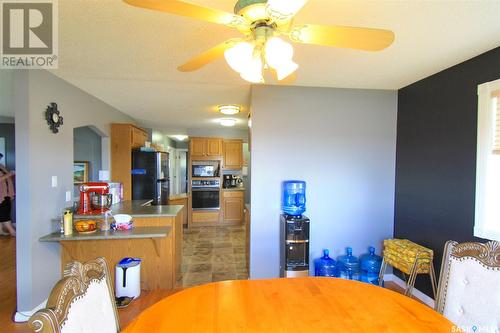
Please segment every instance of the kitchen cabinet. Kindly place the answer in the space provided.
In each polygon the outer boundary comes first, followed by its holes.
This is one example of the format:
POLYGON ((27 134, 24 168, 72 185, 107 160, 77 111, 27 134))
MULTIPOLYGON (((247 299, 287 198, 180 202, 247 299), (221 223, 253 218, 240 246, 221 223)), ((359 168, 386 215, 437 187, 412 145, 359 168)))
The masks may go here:
POLYGON ((131 127, 132 132, 131 145, 133 149, 139 148, 144 146, 146 141, 147 141, 148 136, 146 132, 136 127, 131 127))
POLYGON ((116 123, 111 125, 111 181, 115 182, 119 182, 123 184, 123 200, 131 200, 131 176, 132 154, 132 150, 144 146, 145 141, 147 141, 147 133, 143 130, 131 124, 120 124, 116 123))
POLYGON ((183 215, 182 220, 182 224, 187 226, 188 222, 188 208, 189 196, 187 195, 185 196, 171 196, 169 200, 168 205, 183 205, 184 207, 183 211, 182 212, 183 215))
POLYGON ((243 140, 223 140, 223 168, 231 170, 238 170, 242 168, 243 164, 243 140))
POLYGON ((223 191, 222 200, 223 219, 223 223, 230 224, 241 224, 243 220, 244 204, 244 191, 237 191, 233 190, 231 191, 223 191))
POLYGON ((206 139, 204 138, 191 138, 190 143, 189 152, 190 150, 190 156, 193 157, 204 157, 205 155, 205 151, 206 139))
POLYGON ((219 219, 219 211, 192 211, 192 222, 191 220, 192 225, 190 226, 202 226, 215 225, 218 223, 219 219))
POLYGON ((204 159, 209 158, 220 158, 222 155, 222 138, 191 138, 189 148, 190 158, 200 158, 204 159))

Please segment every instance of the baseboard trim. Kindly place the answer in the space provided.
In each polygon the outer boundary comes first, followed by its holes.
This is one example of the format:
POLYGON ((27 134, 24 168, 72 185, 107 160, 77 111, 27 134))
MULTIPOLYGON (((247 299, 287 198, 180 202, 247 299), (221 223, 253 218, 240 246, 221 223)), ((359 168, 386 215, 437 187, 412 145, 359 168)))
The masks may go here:
MULTIPOLYGON (((419 290, 415 288, 413 290, 413 296, 414 296, 421 301, 427 305, 432 308, 434 308, 435 304, 435 303, 434 299, 433 299, 419 290)), ((406 288, 406 282, 401 279, 395 275, 393 274, 385 274, 384 277, 384 281, 391 281, 398 285, 399 286, 404 289, 406 288)))
POLYGON ((14 319, 14 322, 20 323, 27 322, 31 316, 39 310, 45 308, 46 306, 47 300, 43 301, 43 302, 33 309, 28 311, 18 312, 16 312, 13 319, 14 319))

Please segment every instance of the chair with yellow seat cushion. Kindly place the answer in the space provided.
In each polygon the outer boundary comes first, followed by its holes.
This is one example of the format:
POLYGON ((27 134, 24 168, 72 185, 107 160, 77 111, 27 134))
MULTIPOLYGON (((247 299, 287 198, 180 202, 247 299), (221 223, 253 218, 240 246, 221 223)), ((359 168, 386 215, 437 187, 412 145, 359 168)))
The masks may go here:
POLYGON ((63 278, 55 285, 48 299, 46 308, 38 311, 30 318, 29 325, 35 332, 52 333, 89 332, 115 333, 120 331, 118 317, 114 297, 113 287, 111 283, 105 258, 98 258, 83 264, 78 262, 69 263, 66 267, 63 278))

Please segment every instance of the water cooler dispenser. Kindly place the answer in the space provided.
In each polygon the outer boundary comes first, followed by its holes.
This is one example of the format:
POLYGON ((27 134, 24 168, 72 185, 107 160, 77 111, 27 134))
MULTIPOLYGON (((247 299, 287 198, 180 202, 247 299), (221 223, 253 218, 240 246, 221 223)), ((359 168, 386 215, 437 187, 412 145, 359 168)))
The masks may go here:
POLYGON ((280 240, 281 244, 280 273, 280 277, 303 277, 309 275, 309 230, 310 220, 303 215, 299 216, 294 216, 282 214, 280 223, 281 225, 280 240))
POLYGON ((280 277, 304 277, 309 275, 309 240, 310 220, 302 214, 305 210, 305 182, 301 181, 285 181, 283 184, 282 208, 284 213, 280 217, 280 277))

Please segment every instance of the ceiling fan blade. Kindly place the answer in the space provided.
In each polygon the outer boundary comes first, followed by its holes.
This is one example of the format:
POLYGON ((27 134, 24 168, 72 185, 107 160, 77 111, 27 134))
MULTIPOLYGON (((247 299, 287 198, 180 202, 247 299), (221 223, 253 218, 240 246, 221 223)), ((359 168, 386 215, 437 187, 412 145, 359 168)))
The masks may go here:
POLYGON ((126 3, 137 7, 160 11, 193 18, 214 23, 226 25, 234 27, 244 24, 247 24, 246 20, 241 16, 236 15, 216 9, 208 8, 193 4, 181 1, 169 0, 122 0, 126 3))
POLYGON ((238 38, 234 38, 221 43, 216 46, 193 58, 186 63, 178 67, 178 70, 182 72, 188 72, 197 70, 220 57, 223 57, 226 50, 242 40, 238 38))
POLYGON ((357 49, 369 51, 376 51, 381 50, 391 45, 395 37, 393 32, 388 30, 356 27, 338 26, 328 26, 308 24, 293 27, 289 34, 290 39, 295 42, 345 48, 357 49))

